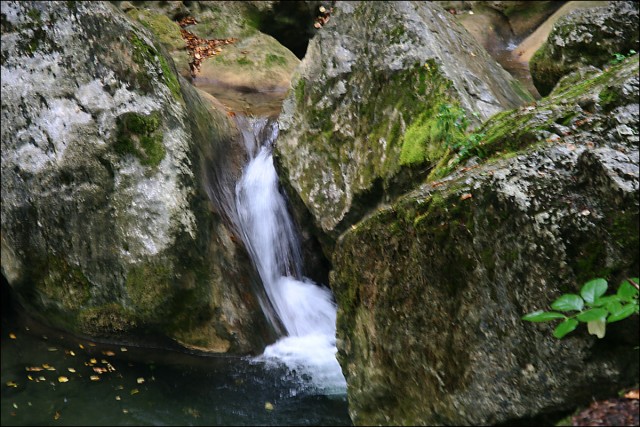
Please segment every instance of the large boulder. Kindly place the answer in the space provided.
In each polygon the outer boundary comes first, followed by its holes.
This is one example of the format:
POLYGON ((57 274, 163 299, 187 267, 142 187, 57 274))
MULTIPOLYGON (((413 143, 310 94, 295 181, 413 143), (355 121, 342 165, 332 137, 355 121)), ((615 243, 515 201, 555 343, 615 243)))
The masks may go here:
POLYGON ((292 73, 300 61, 292 52, 273 37, 260 31, 265 25, 264 21, 272 14, 273 5, 268 2, 209 1, 184 3, 179 1, 157 2, 141 1, 133 5, 128 2, 120 2, 119 7, 154 33, 174 60, 180 73, 197 87, 217 98, 230 110, 249 115, 277 115, 290 83, 292 73), (193 53, 189 53, 183 35, 185 31, 201 40, 201 46, 205 46, 205 40, 226 40, 226 44, 217 45, 217 54, 208 57, 202 56, 196 60, 193 53), (177 21, 189 16, 194 20, 182 30, 177 21))
POLYGON ((143 28, 135 25, 111 4, 104 2, 2 2, 2 273, 27 311, 54 326, 84 335, 122 339, 141 332, 165 335, 187 346, 210 351, 243 353, 258 352, 275 337, 259 306, 259 279, 233 227, 229 187, 244 162, 242 145, 236 145, 238 132, 225 113, 218 111, 179 76, 159 43, 143 28))
POLYGON ((602 68, 616 58, 616 55, 628 55, 630 51, 637 51, 639 44, 639 5, 632 1, 613 1, 607 6, 575 10, 559 19, 555 24, 546 42, 536 52, 530 60, 529 65, 534 84, 542 96, 547 96, 561 77, 586 65, 602 68))
POLYGON ((305 57, 295 74, 279 120, 280 135, 275 148, 275 159, 281 180, 294 198, 311 213, 312 222, 326 238, 325 249, 341 233, 381 201, 395 196, 423 178, 448 147, 434 133, 438 112, 450 106, 468 116, 470 122, 476 123, 506 108, 512 108, 531 98, 512 77, 491 59, 483 48, 440 6, 427 2, 336 2, 328 22, 311 41, 305 57))
POLYGON ((340 238, 335 249, 330 283, 338 301, 337 336, 338 358, 348 383, 349 412, 356 425, 505 425, 519 422, 526 424, 588 404, 593 398, 606 397, 638 382, 638 316, 610 325, 603 340, 588 334, 584 325, 560 341, 552 336, 553 324, 533 324, 520 320, 525 313, 549 309, 549 304, 563 293, 577 293, 583 283, 597 276, 608 279, 613 292, 624 277, 638 277, 640 263, 639 232, 639 97, 638 55, 605 72, 569 82, 538 104, 499 114, 478 129, 487 136, 478 152, 491 157, 486 161, 471 159, 461 169, 434 179, 355 225, 340 238))

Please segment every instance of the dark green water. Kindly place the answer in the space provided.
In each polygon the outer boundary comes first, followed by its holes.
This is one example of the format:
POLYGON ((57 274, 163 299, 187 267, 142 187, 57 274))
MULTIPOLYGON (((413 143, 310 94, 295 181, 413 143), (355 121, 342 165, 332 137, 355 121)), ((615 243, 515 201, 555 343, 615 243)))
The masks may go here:
POLYGON ((49 330, 29 321, 8 318, 3 314, 1 336, 1 425, 276 425, 350 425, 345 394, 328 396, 315 393, 305 380, 282 368, 268 368, 247 358, 212 357, 173 351, 94 343, 49 330), (40 372, 26 369, 43 368, 40 372), (59 382, 61 376, 69 381, 59 382))

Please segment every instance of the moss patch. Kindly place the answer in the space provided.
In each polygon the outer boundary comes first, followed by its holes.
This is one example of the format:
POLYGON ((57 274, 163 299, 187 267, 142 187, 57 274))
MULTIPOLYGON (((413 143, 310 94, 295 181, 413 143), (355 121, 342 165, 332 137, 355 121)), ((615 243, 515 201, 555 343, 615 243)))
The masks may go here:
POLYGON ((133 60, 140 68, 137 74, 137 78, 143 90, 149 93, 152 89, 151 78, 148 73, 148 67, 152 66, 159 70, 162 80, 170 90, 176 100, 181 101, 182 97, 179 83, 176 76, 166 58, 153 47, 148 45, 139 37, 132 33, 129 37, 133 47, 133 60))
POLYGON ((175 279, 170 268, 167 264, 160 261, 154 261, 152 262, 145 262, 131 267, 128 273, 126 283, 126 289, 132 304, 134 312, 142 319, 147 322, 156 323, 167 323, 172 320, 165 317, 169 314, 168 305, 173 296, 172 283, 175 279))
POLYGON ((47 303, 52 303, 59 307, 66 312, 73 312, 78 310, 89 300, 90 294, 90 283, 79 268, 70 266, 63 258, 59 257, 50 256, 47 265, 47 271, 41 283, 38 287, 40 291, 47 299, 47 303))
POLYGON ((163 134, 160 130, 160 116, 158 112, 154 112, 147 116, 136 113, 126 113, 119 116, 116 121, 117 125, 117 134, 114 149, 121 156, 129 154, 136 156, 143 165, 154 167, 158 165, 165 156, 166 152, 163 144, 163 134))
POLYGON ((83 333, 91 335, 104 335, 127 332, 136 326, 136 321, 133 313, 125 309, 120 305, 116 303, 112 303, 84 310, 78 315, 78 330, 83 333))

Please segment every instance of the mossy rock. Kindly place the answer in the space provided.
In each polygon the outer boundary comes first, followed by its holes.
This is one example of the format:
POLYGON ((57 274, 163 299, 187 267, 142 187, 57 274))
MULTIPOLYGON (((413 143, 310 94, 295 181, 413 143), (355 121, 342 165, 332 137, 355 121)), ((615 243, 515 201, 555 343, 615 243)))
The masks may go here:
POLYGON ((547 96, 562 77, 585 66, 605 67, 615 59, 617 55, 628 55, 638 50, 639 39, 637 24, 639 18, 638 5, 633 2, 610 2, 609 6, 575 10, 559 19, 555 24, 547 40, 531 58, 529 65, 533 81, 540 94, 547 96))
POLYGON ((163 133, 161 130, 161 120, 159 112, 154 112, 148 115, 143 115, 136 113, 125 113, 119 116, 116 121, 117 125, 117 129, 116 141, 114 145, 114 149, 116 153, 122 156, 129 154, 133 155, 139 159, 141 164, 152 167, 158 166, 165 156, 166 152, 163 142, 163 133))

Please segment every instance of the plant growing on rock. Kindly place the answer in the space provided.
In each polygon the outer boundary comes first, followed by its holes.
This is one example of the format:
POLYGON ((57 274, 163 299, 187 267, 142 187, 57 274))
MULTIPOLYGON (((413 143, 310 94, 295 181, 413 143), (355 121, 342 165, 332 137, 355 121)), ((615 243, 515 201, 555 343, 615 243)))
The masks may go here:
POLYGON ((557 311, 547 311, 539 310, 525 315, 521 319, 532 322, 544 322, 562 319, 561 323, 555 328, 553 335, 559 339, 576 329, 580 322, 587 323, 588 332, 600 338, 604 338, 607 324, 619 321, 639 312, 639 278, 628 279, 623 281, 614 295, 604 295, 608 287, 607 280, 600 278, 596 278, 584 284, 579 295, 573 294, 564 294, 558 298, 551 304, 551 308, 557 311), (576 312, 569 315, 560 312, 576 312))

